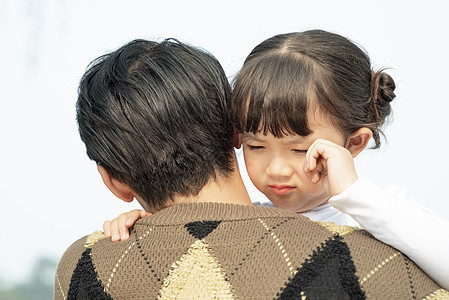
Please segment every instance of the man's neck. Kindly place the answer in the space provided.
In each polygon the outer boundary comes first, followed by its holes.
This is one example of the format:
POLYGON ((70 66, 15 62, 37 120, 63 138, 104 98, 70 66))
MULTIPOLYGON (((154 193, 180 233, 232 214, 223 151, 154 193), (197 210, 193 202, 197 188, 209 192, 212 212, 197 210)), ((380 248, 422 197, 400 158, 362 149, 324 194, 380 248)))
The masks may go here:
POLYGON ((237 165, 234 165, 235 171, 229 176, 225 178, 218 176, 216 180, 212 179, 204 186, 198 195, 186 197, 184 196, 176 196, 172 204, 171 205, 186 203, 213 202, 247 205, 252 205, 252 203, 245 187, 239 171, 237 165))

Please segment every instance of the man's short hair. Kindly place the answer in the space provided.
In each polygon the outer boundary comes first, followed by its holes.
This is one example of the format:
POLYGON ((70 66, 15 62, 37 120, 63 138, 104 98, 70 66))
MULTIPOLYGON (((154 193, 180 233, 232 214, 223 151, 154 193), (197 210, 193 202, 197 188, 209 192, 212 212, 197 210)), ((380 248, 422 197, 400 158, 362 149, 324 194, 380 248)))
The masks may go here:
POLYGON ((86 144, 88 157, 103 166, 112 177, 127 185, 153 208, 163 208, 165 203, 176 195, 189 196, 197 195, 205 184, 218 176, 228 176, 233 170, 234 153, 232 145, 233 129, 228 116, 228 107, 231 95, 229 83, 219 62, 209 53, 169 38, 159 43, 145 40, 135 40, 108 54, 101 56, 92 62, 80 82, 77 106, 77 118, 81 139, 86 144))

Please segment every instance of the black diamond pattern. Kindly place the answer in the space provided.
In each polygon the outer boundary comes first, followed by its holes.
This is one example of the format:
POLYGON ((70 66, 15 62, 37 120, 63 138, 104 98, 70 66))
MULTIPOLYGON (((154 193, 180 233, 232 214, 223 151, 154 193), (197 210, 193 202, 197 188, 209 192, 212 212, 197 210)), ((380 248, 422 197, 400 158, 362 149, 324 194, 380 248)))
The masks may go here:
POLYGON ((301 295, 306 296, 306 299, 365 299, 365 295, 359 284, 354 264, 351 257, 349 247, 338 234, 329 239, 324 243, 304 262, 295 275, 285 286, 279 294, 279 299, 301 299, 301 295))
POLYGON ((217 228, 217 226, 222 222, 220 221, 194 221, 196 222, 192 222, 185 224, 185 226, 190 234, 194 237, 198 239, 202 239, 208 235, 217 228))

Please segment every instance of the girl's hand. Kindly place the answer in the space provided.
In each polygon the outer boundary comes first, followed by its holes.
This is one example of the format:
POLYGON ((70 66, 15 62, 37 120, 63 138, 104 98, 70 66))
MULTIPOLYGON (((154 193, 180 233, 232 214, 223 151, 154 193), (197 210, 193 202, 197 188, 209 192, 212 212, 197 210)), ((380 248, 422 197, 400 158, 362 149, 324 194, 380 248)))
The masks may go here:
POLYGON ((321 139, 317 139, 309 148, 306 154, 305 170, 314 184, 320 182, 330 197, 341 193, 355 182, 358 178, 351 153, 347 149, 329 141, 321 139))
POLYGON ((151 213, 149 213, 144 210, 135 209, 128 212, 120 214, 118 217, 113 219, 112 221, 108 220, 104 222, 103 227, 104 234, 108 237, 110 237, 112 241, 118 241, 122 240, 123 241, 129 239, 129 228, 133 226, 138 219, 147 217, 151 215, 151 213))

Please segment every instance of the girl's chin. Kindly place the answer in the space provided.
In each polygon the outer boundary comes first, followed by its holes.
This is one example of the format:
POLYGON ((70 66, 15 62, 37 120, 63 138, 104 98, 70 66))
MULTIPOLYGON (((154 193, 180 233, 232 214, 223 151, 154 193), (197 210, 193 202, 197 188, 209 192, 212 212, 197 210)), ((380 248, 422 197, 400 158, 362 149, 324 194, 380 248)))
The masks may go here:
POLYGON ((298 213, 304 212, 308 210, 310 210, 301 205, 295 205, 291 203, 287 203, 282 201, 272 201, 273 205, 278 208, 292 211, 298 213))

